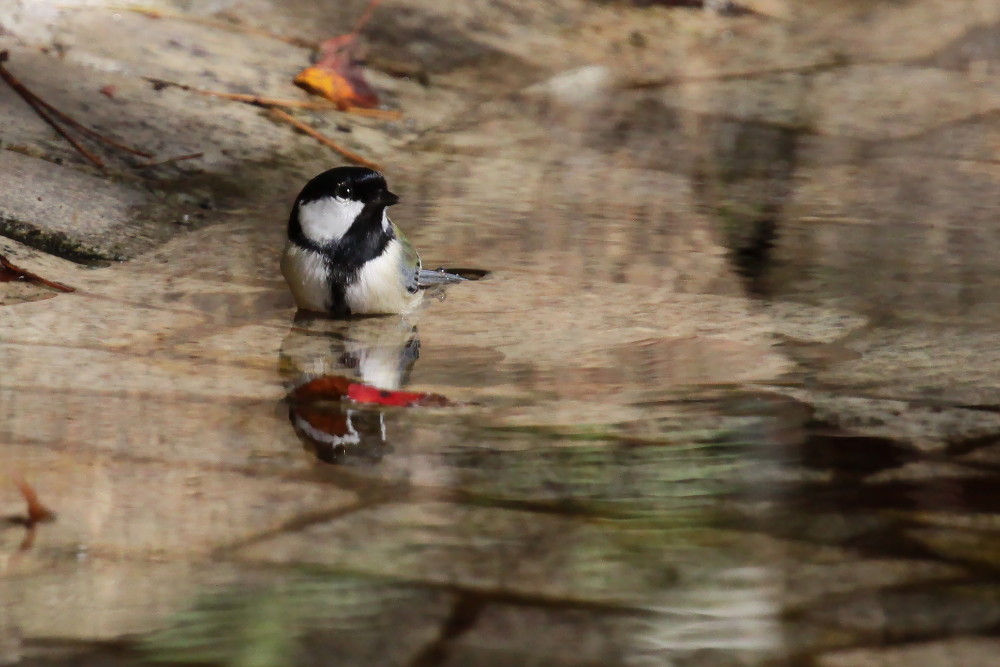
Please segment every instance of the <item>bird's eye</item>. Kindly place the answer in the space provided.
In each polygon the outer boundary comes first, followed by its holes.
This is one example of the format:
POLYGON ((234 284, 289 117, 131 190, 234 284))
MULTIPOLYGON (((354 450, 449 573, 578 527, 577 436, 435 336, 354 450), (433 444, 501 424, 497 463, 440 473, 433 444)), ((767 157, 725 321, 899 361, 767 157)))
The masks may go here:
POLYGON ((349 199, 352 193, 352 189, 349 185, 345 184, 341 184, 337 186, 334 194, 338 199, 342 199, 344 200, 349 199))

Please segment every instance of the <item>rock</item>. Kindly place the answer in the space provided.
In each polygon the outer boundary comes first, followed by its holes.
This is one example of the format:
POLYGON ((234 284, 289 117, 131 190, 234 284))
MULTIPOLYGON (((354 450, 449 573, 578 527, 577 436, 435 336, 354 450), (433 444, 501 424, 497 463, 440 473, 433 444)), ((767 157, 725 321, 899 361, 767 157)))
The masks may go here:
POLYGON ((925 642, 916 642, 893 647, 856 649, 828 653, 818 657, 816 663, 818 667, 991 667, 996 664, 997 653, 1000 649, 1000 640, 987 637, 959 637, 925 642))
POLYGON ((31 244, 52 254, 78 260, 111 259, 125 259, 150 246, 159 231, 161 239, 171 234, 156 214, 163 215, 162 211, 154 212, 151 197, 130 185, 114 182, 106 178, 66 166, 59 165, 6 150, 0 152, 0 178, 9 185, 8 195, 0 203, 0 234, 31 244))

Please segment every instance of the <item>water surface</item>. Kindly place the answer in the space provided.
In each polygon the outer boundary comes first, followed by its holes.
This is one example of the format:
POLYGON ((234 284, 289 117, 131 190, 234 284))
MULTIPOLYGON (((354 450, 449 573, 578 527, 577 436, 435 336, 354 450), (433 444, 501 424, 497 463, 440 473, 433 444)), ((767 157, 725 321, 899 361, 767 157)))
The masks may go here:
POLYGON ((573 85, 591 87, 587 105, 567 99, 551 81, 497 95, 408 145, 386 176, 403 201, 392 213, 430 265, 489 270, 488 278, 455 286, 415 315, 336 322, 297 317, 276 269, 291 190, 264 207, 215 214, 214 222, 128 263, 95 271, 31 253, 9 240, 0 249, 79 291, 0 306, 0 449, 5 468, 29 481, 58 518, 27 533, 16 488, 0 490, 7 523, 0 534, 0 658, 14 664, 132 664, 143 660, 242 664, 421 665, 844 665, 955 654, 971 665, 994 649, 998 614, 996 507, 998 410, 994 167, 974 153, 991 119, 958 94, 948 116, 848 108, 837 89, 876 90, 890 76, 949 77, 947 62, 916 60, 877 67, 856 63, 752 79, 717 70, 719 82, 604 86, 601 72, 585 72, 573 85), (293 387, 324 374, 447 398, 442 403, 406 408, 287 398, 293 387), (803 95, 809 85, 832 98, 803 95))

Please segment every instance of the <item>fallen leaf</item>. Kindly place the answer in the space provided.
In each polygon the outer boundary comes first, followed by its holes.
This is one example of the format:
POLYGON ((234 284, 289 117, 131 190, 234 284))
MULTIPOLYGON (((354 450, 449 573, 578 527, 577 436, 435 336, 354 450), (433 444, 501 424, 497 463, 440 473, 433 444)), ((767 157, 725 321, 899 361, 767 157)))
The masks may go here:
POLYGON ((325 41, 320 45, 321 57, 315 64, 304 69, 295 77, 294 83, 308 92, 321 96, 329 100, 342 110, 354 107, 367 108, 377 107, 379 101, 377 95, 365 79, 357 54, 358 45, 356 34, 339 35, 325 41))
POLYGON ((380 0, 370 0, 365 12, 358 21, 351 32, 328 39, 319 45, 320 56, 316 63, 302 70, 294 79, 294 83, 308 92, 324 97, 336 104, 339 109, 344 110, 352 108, 372 108, 378 106, 378 96, 365 79, 361 64, 359 43, 357 38, 362 27, 367 23, 380 0))
POLYGON ((313 379, 291 391, 290 398, 293 403, 304 403, 320 401, 338 401, 346 398, 357 403, 401 407, 443 407, 455 404, 440 394, 379 389, 373 386, 354 382, 347 377, 327 375, 313 379))

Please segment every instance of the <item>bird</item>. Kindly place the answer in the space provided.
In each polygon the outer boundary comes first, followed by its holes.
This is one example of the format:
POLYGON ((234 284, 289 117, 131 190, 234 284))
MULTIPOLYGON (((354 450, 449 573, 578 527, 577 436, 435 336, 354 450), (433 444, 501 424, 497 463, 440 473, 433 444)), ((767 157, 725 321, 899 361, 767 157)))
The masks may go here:
POLYGON ((384 175, 367 167, 339 166, 328 170, 311 179, 299 193, 292 208, 287 229, 287 240, 281 260, 281 271, 300 310, 331 314, 340 317, 353 315, 406 314, 420 305, 424 288, 464 281, 463 277, 443 271, 424 270, 419 256, 398 226, 389 219, 387 209, 399 201, 399 197, 389 190, 384 175))

